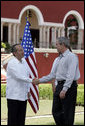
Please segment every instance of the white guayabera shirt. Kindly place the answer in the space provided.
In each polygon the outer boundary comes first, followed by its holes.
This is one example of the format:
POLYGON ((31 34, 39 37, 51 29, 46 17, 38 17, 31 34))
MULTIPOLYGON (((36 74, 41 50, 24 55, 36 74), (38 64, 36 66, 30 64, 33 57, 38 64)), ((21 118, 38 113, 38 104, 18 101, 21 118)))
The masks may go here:
POLYGON ((76 82, 80 77, 79 64, 77 55, 69 51, 69 50, 68 48, 65 52, 55 59, 51 70, 50 74, 39 79, 40 81, 40 83, 44 83, 53 80, 51 79, 55 79, 55 85, 59 84, 57 82, 59 81, 66 80, 63 87, 63 90, 67 91, 68 89, 69 88, 70 88, 72 83, 75 79, 76 82))
POLYGON ((12 99, 17 100, 24 101, 28 99, 27 96, 28 91, 29 93, 30 88, 30 84, 32 81, 31 77, 30 79, 29 76, 29 71, 26 60, 23 58, 22 57, 22 62, 21 62, 15 57, 14 57, 8 62, 7 69, 7 81, 6 94, 6 98, 8 99, 12 99))

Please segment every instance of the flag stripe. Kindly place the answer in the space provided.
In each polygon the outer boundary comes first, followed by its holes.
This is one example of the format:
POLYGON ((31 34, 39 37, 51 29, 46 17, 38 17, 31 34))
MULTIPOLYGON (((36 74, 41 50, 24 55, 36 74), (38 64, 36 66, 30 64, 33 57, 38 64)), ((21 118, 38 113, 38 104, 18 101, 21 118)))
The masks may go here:
MULTIPOLYGON (((32 90, 38 102, 38 96, 35 89, 33 85, 31 83, 31 87, 30 87, 32 90)), ((37 89, 37 88, 36 87, 36 89, 37 89)), ((38 91, 37 90, 37 92, 38 92, 38 91)))
POLYGON ((30 56, 32 59, 37 70, 37 68, 36 62, 32 54, 30 54, 30 56))
MULTIPOLYGON (((31 85, 31 88, 34 88, 37 94, 37 95, 39 99, 39 96, 38 85, 31 85)), ((30 78, 33 78, 31 76, 30 74, 30 78)))
POLYGON ((38 109, 39 109, 38 104, 38 102, 31 88, 30 91, 30 92, 36 104, 38 109))
POLYGON ((32 98, 32 94, 29 100, 28 98, 28 101, 30 101, 31 99, 30 106, 32 101, 32 106, 34 106, 36 113, 38 109, 33 97, 32 98))
POLYGON ((33 61, 29 55, 29 61, 35 72, 36 76, 38 76, 36 67, 35 66, 33 61))
POLYGON ((35 107, 30 99, 28 99, 28 101, 30 104, 32 108, 35 113, 37 112, 35 108, 35 107))
POLYGON ((32 90, 34 88, 36 92, 38 99, 39 97, 39 90, 38 92, 37 86, 33 85, 31 85, 32 90))
POLYGON ((26 60, 28 64, 31 69, 31 70, 34 75, 34 77, 37 77, 35 72, 31 64, 30 63, 28 58, 26 58, 26 60))
POLYGON ((39 92, 36 86, 34 84, 33 88, 34 87, 38 97, 39 99, 39 92))
MULTIPOLYGON (((35 104, 36 104, 38 109, 39 109, 38 102, 35 96, 37 93, 38 100, 39 98, 39 94, 38 89, 36 85, 31 85, 31 87, 30 92, 35 102, 35 104), (34 92, 33 87, 35 89, 36 93, 35 95, 34 92)), ((29 61, 29 59, 25 60, 28 61, 29 61)), ((32 79, 31 75, 30 76, 32 79)), ((33 70, 34 70, 34 69, 33 68, 33 70)), ((37 76, 37 75, 36 74, 36 76, 37 76)))

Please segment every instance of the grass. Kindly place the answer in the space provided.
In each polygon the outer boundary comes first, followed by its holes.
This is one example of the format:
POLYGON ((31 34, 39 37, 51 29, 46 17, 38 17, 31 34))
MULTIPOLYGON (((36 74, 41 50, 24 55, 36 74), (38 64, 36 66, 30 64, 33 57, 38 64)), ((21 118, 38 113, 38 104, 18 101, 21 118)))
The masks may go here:
MULTIPOLYGON (((27 112, 26 110, 27 114, 26 112, 26 117, 34 116, 43 115, 51 114, 52 106, 52 100, 40 100, 39 103, 39 110, 36 115, 34 114, 28 102, 27 105, 27 112)), ((26 119, 25 124, 26 125, 55 125, 55 123, 53 117, 48 117, 50 118, 44 117, 43 118, 39 118, 33 119, 35 118, 31 119, 26 119)), ((1 119, 7 119, 7 105, 6 98, 1 98, 1 119)), ((75 125, 83 125, 84 123, 84 114, 79 114, 81 115, 75 115, 75 125)), ((77 113, 79 111, 84 111, 84 107, 78 106, 76 108, 77 113)), ((7 120, 4 122, 1 121, 1 125, 7 125, 7 120)))

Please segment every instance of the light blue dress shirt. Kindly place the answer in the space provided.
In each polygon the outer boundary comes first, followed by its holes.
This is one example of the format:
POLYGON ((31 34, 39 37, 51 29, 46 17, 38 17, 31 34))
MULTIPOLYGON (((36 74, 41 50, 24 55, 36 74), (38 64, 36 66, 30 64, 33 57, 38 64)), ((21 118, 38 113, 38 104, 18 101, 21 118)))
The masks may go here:
POLYGON ((31 77, 30 79, 29 76, 29 68, 28 68, 26 60, 23 58, 22 57, 22 62, 21 62, 15 57, 14 57, 8 62, 7 69, 7 81, 6 94, 6 98, 8 99, 12 99, 17 100, 24 101, 28 99, 27 95, 30 89, 30 84, 32 81, 31 77))
POLYGON ((77 55, 69 51, 69 50, 68 48, 65 52, 55 59, 51 70, 50 74, 46 76, 44 76, 38 80, 40 80, 40 83, 44 83, 53 80, 51 79, 55 79, 55 85, 59 84, 58 83, 58 81, 65 80, 66 80, 63 87, 63 90, 67 91, 71 86, 72 82, 75 80, 77 81, 80 77, 79 64, 77 55))

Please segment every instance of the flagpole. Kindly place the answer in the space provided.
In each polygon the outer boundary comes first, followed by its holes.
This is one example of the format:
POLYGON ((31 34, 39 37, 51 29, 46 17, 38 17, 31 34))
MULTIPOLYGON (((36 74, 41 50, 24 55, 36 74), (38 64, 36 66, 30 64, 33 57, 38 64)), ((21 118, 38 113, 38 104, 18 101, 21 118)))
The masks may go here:
POLYGON ((27 14, 27 21, 29 21, 29 16, 27 14))
POLYGON ((27 10, 27 21, 29 21, 29 10, 27 10))

